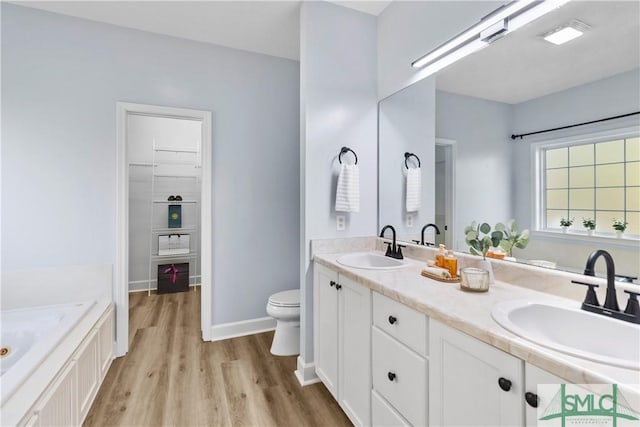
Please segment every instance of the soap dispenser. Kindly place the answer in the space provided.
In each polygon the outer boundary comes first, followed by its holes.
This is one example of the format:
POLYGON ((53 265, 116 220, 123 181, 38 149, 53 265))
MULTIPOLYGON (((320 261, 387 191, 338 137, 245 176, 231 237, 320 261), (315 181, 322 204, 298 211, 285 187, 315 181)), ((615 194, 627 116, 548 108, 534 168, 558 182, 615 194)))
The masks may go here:
POLYGON ((454 254, 453 250, 449 250, 444 258, 444 265, 443 267, 447 269, 452 277, 457 277, 457 259, 454 254))
POLYGON ((446 252, 445 245, 443 244, 439 244, 439 248, 437 253, 435 257, 435 263, 437 267, 440 267, 445 268, 445 260, 446 252))

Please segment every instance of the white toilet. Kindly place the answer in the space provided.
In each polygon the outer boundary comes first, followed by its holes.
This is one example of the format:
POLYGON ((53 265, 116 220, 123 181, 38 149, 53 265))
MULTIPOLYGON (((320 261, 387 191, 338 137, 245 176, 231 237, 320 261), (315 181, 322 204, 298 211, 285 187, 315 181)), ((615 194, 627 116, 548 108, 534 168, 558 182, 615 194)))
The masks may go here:
POLYGON ((274 294, 270 296, 266 307, 267 313, 277 321, 276 329, 270 352, 275 355, 284 356, 295 355, 299 354, 300 346, 300 294, 299 289, 295 289, 274 294))

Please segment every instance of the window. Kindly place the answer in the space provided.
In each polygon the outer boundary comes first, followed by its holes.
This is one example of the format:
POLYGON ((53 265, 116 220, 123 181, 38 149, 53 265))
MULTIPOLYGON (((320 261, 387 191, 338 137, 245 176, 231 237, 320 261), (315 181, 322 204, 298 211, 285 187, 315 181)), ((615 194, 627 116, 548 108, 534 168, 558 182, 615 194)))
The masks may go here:
POLYGON ((640 137, 636 136, 614 138, 589 142, 584 139, 580 142, 560 145, 554 144, 543 145, 539 148, 540 180, 540 217, 538 222, 543 230, 560 229, 560 221, 562 217, 576 219, 571 230, 584 230, 582 223, 583 218, 591 218, 596 220, 596 233, 613 233, 612 222, 616 219, 628 222, 626 234, 640 235, 640 137))

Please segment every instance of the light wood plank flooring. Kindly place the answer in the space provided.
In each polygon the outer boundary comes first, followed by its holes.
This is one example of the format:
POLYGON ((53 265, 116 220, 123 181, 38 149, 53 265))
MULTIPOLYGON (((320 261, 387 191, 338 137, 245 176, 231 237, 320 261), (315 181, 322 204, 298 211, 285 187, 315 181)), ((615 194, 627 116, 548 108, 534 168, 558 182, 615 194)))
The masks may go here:
POLYGON ((296 357, 277 357, 269 354, 272 332, 215 342, 202 342, 200 331, 200 291, 150 296, 143 292, 130 294, 130 346, 128 355, 114 360, 84 424, 90 426, 351 426, 350 422, 323 385, 317 384, 301 388, 293 373, 296 366, 296 357))

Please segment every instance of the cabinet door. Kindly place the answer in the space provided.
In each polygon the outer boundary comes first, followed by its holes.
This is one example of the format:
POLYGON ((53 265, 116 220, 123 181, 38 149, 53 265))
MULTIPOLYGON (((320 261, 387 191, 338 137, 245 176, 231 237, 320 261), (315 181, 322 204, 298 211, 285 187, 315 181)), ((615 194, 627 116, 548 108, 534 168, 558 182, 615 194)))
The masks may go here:
POLYGON ((76 393, 77 399, 77 405, 79 412, 79 422, 83 421, 90 408, 99 386, 98 346, 98 332, 94 329, 85 340, 85 341, 76 353, 73 359, 76 363, 77 383, 77 389, 76 393))
POLYGON ((115 333, 114 314, 114 310, 112 306, 97 325, 98 332, 99 378, 101 382, 103 380, 113 359, 113 350, 115 333))
POLYGON ((326 268, 316 263, 314 267, 314 356, 316 373, 336 400, 338 400, 338 339, 338 292, 336 288, 338 277, 337 273, 326 268))
POLYGON ((78 424, 78 414, 74 390, 75 388, 76 376, 75 363, 69 363, 63 370, 61 374, 50 388, 45 397, 37 406, 36 412, 38 416, 38 425, 43 427, 48 426, 73 426, 78 424))
POLYGON ((546 400, 545 396, 538 396, 538 385, 543 384, 563 384, 568 382, 554 375, 535 366, 525 363, 525 389, 524 393, 531 393, 535 396, 531 396, 528 401, 523 394, 523 399, 525 399, 525 424, 528 426, 534 426, 538 425, 537 408, 546 408, 551 402, 546 400), (532 406, 529 400, 533 400, 534 404, 537 400, 537 406, 532 406))
POLYGON ((476 339, 433 320, 430 324, 430 339, 429 412, 430 425, 445 426, 518 426, 524 424, 523 385, 523 362, 514 357, 476 339), (510 381, 508 388, 504 380, 510 381), (501 386, 499 380, 503 379, 501 386))
POLYGON ((339 325, 339 403, 354 425, 370 425, 371 389, 371 360, 370 356, 371 334, 371 290, 343 276, 339 276, 339 308, 340 312, 339 325))

